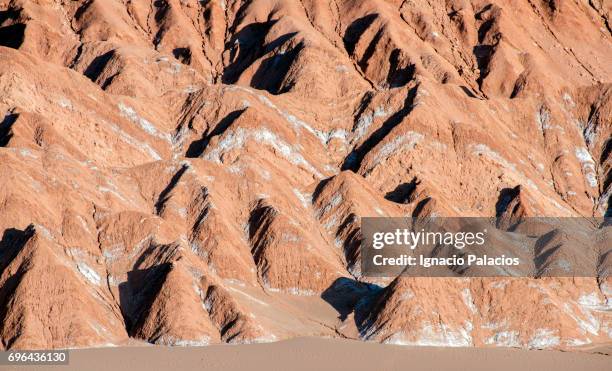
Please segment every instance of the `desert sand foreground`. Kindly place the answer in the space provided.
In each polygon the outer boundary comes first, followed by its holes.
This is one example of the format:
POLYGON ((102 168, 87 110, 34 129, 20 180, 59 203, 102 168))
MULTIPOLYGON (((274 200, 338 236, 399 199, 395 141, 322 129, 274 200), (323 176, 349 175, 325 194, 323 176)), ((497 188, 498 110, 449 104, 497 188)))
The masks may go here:
POLYGON ((411 347, 333 339, 300 338, 291 340, 272 343, 245 345, 214 345, 206 347, 126 347, 72 350, 70 354, 70 365, 46 367, 50 369, 65 370, 203 370, 356 370, 457 370, 468 369, 472 371, 483 370, 591 370, 611 370, 612 356, 582 352, 571 352, 506 349, 411 347))

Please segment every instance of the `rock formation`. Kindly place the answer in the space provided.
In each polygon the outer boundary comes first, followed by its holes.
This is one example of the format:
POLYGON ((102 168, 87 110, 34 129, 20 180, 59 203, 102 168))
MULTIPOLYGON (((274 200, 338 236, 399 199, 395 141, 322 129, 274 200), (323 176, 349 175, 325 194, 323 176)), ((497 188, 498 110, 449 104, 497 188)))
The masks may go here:
POLYGON ((51 348, 120 345, 136 340, 165 345, 198 345, 219 342, 244 343, 278 340, 298 336, 338 336, 404 344, 456 346, 511 346, 531 348, 568 348, 612 340, 612 253, 602 251, 598 278, 478 279, 391 278, 377 281, 361 275, 359 264, 360 218, 367 216, 500 216, 506 224, 527 216, 592 217, 612 214, 612 56, 611 3, 606 1, 396 0, 159 0, 0 0, 0 175, 0 348, 5 349, 51 348))

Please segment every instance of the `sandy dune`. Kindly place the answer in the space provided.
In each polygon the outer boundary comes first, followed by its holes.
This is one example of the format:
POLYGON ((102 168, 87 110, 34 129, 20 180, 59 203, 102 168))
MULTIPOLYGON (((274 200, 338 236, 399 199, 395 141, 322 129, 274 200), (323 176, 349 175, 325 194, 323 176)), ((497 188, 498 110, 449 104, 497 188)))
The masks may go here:
POLYGON ((52 368, 64 370, 221 370, 354 370, 422 370, 469 369, 473 371, 482 370, 592 370, 609 370, 612 365, 612 356, 583 352, 535 351, 512 349, 501 349, 408 347, 332 339, 299 338, 275 343, 244 345, 217 345, 193 348, 148 346, 73 350, 70 355, 70 366, 53 366, 52 368))

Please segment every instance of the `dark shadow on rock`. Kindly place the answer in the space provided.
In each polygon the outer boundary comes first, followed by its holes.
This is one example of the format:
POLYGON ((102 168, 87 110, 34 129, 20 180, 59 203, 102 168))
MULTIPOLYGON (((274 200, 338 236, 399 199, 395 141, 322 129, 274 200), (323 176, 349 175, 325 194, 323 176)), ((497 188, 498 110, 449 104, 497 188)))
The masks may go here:
MULTIPOLYGON (((499 197, 495 207, 496 211, 496 217, 501 217, 507 211, 508 207, 512 201, 518 197, 520 193, 520 186, 517 186, 513 188, 505 188, 500 191, 499 197)), ((519 207, 518 203, 515 207, 519 207)))
POLYGON ((383 290, 380 286, 373 284, 360 282, 350 278, 342 277, 335 280, 331 286, 322 293, 321 298, 329 304, 338 312, 340 320, 344 321, 351 313, 355 313, 355 318, 362 318, 366 313, 356 313, 370 307, 365 302, 370 302, 383 290))
POLYGON ((246 111, 246 107, 245 109, 236 110, 229 113, 220 121, 210 133, 205 133, 202 138, 194 141, 190 144, 186 152, 186 157, 191 158, 197 158, 201 156, 205 150, 208 145, 210 141, 213 137, 221 135, 246 111))
POLYGON ((370 26, 378 16, 375 12, 374 14, 370 14, 360 18, 351 23, 347 28, 343 38, 344 45, 349 55, 354 54, 355 47, 361 36, 370 26))
POLYGON ((267 204, 265 200, 260 199, 251 211, 248 222, 249 228, 249 239, 251 243, 251 253, 255 262, 259 267, 266 245, 265 241, 266 239, 266 234, 279 212, 271 206, 267 204))
MULTIPOLYGON (((2 275, 5 269, 24 247, 30 238, 34 235, 35 231, 34 226, 30 225, 25 230, 21 230, 13 228, 9 228, 4 230, 2 238, 0 241, 0 275, 2 275)), ((22 279, 23 275, 27 270, 22 263, 18 270, 8 277, 4 284, 0 289, 0 324, 4 323, 10 307, 7 303, 10 303, 15 292, 22 279)), ((4 348, 10 349, 16 338, 4 339, 4 348)))
POLYGON ((26 24, 17 23, 9 26, 0 27, 0 45, 3 46, 15 49, 18 49, 22 44, 24 40, 25 34, 26 24))
POLYGON ((160 215, 164 208, 165 204, 169 198, 170 193, 176 186, 184 174, 189 168, 185 163, 178 171, 174 174, 169 183, 163 191, 159 194, 158 199, 155 205, 157 215, 160 215))
POLYGON ((333 178, 334 177, 330 177, 322 180, 317 184, 314 191, 312 195, 312 200, 315 201, 318 199, 321 193, 325 187, 333 178))
POLYGON ((358 171, 365 155, 380 143, 396 126, 400 124, 405 117, 408 116, 414 107, 414 103, 419 85, 417 85, 408 91, 403 107, 392 115, 359 146, 352 151, 346 158, 342 166, 341 170, 352 170, 354 173, 358 171))
POLYGON ((608 158, 611 155, 612 151, 612 138, 606 140, 605 144, 603 145, 602 152, 600 158, 600 163, 603 164, 608 158))
POLYGON ((231 63, 225 68, 222 78, 222 82, 228 84, 232 84, 236 82, 245 69, 249 67, 257 59, 281 45, 297 34, 295 33, 290 33, 283 35, 266 45, 265 40, 266 36, 277 20, 268 20, 270 21, 249 24, 236 33, 226 45, 226 49, 230 50, 230 58, 231 63))
POLYGON ((415 176, 409 183, 402 183, 397 186, 394 190, 389 192, 385 195, 385 199, 396 203, 405 204, 410 203, 412 197, 420 181, 419 182, 415 176))
POLYGON ((18 19, 20 15, 21 11, 15 9, 15 8, 11 7, 6 10, 4 10, 0 11, 0 24, 3 24, 6 20, 10 19, 14 21, 18 19))
POLYGON ((381 27, 377 32, 373 38, 368 45, 362 56, 358 62, 358 64, 363 72, 368 68, 369 62, 375 52, 380 48, 379 43, 382 38, 383 34, 383 30, 381 27))
MULTIPOLYGON (((26 271, 25 269, 19 269, 15 274, 9 276, 2 287, 0 287, 0 324, 4 324, 6 320, 7 315, 10 314, 9 310, 11 307, 10 303, 15 301, 15 293, 21 282, 26 271)), ((12 337, 2 339, 2 344, 5 350, 11 349, 12 346, 21 334, 18 333, 12 337)))
POLYGON ((387 78, 387 82, 390 88, 394 88, 404 86, 410 81, 414 79, 416 71, 416 66, 412 63, 402 66, 405 62, 402 60, 401 55, 402 54, 400 49, 394 49, 391 53, 389 58, 390 66, 387 78))
POLYGON ((127 273, 127 280, 119 284, 118 288, 119 292, 119 304, 128 334, 132 336, 139 322, 143 321, 165 280, 165 278, 171 268, 171 263, 165 263, 144 269, 136 269, 127 273))
MULTIPOLYGON (((612 154, 612 139, 608 139, 603 146, 602 151, 600 158, 600 163, 602 168, 605 169, 605 164, 609 159, 612 154)), ((612 165, 608 169, 606 176, 603 183, 603 189, 604 193, 612 184, 612 165)))
POLYGON ((432 198, 431 197, 427 197, 422 200, 418 202, 418 203, 415 207, 412 214, 412 217, 415 218, 426 216, 427 215, 423 215, 423 211, 424 211, 426 206, 431 202, 432 198))
POLYGON ((14 113, 9 112, 5 115, 4 119, 0 123, 0 147, 4 147, 7 146, 10 140, 13 136, 12 129, 11 131, 13 125, 16 121, 19 115, 14 113))
POLYGON ((473 98, 477 98, 477 97, 472 90, 467 87, 463 85, 460 86, 460 87, 462 90, 468 97, 473 98))
POLYGON ((541 236, 536 242, 534 248, 534 260, 536 272, 536 277, 540 277, 543 275, 553 262, 550 259, 563 245, 558 243, 553 243, 556 237, 563 233, 556 229, 555 229, 541 236))
POLYGON ((361 233, 360 219, 358 215, 352 212, 351 211, 340 224, 336 237, 340 237, 345 234, 343 247, 345 258, 350 269, 357 264, 359 264, 360 248, 363 237, 361 233))
POLYGON ((482 43, 488 32, 489 32, 493 25, 495 21, 495 19, 494 18, 486 21, 479 27, 478 32, 478 43, 482 43))
MULTIPOLYGON (((284 86, 286 81, 286 77, 289 72, 291 67, 304 47, 303 41, 294 47, 284 53, 278 53, 270 57, 263 60, 251 80, 250 85, 255 88, 265 90, 272 94, 281 94, 291 90, 291 84, 284 86)), ((293 36, 289 34, 283 36, 288 40, 293 36)))
MULTIPOLYGON (((92 82, 96 82, 99 77, 102 73, 110 61, 115 55, 115 50, 112 50, 105 53, 94 58, 85 70, 84 75, 89 78, 92 82)), ((101 85, 103 88, 109 85, 112 80, 112 77, 108 77, 101 85)))
MULTIPOLYGON (((609 277, 612 272, 612 258, 611 260, 612 252, 612 248, 608 248, 608 250, 600 254, 598 258, 597 265, 597 277, 602 278, 609 277)), ((601 227, 610 227, 609 222, 608 224, 604 223, 601 227)))
POLYGON ((480 72, 477 82, 481 87, 484 80, 487 76, 489 72, 488 70, 490 62, 495 50, 494 46, 488 45, 478 45, 473 48, 473 53, 476 59, 477 63, 480 72))
POLYGON ((25 230, 21 230, 14 228, 8 228, 4 230, 2 238, 0 241, 0 276, 4 270, 22 249, 29 240, 35 234, 35 228, 33 225, 29 225, 25 230))
POLYGON ((174 57, 178 60, 183 64, 188 65, 191 63, 191 59, 192 55, 191 50, 188 48, 174 48, 172 52, 174 57))
POLYGON ((156 22, 160 22, 164 20, 166 14, 170 8, 170 5, 168 1, 164 0, 156 0, 152 3, 156 9, 155 15, 154 17, 156 22))
MULTIPOLYGON (((612 154, 612 138, 606 140, 603 146, 601 155, 600 160, 601 168, 604 169, 606 168, 605 163, 609 161, 612 154)), ((612 166, 609 166, 603 184, 602 190, 604 194, 612 187, 612 166)), ((612 218, 612 193, 608 198, 607 203, 607 207, 603 217, 612 218)), ((608 223, 612 222, 612 221, 608 221, 608 223)))

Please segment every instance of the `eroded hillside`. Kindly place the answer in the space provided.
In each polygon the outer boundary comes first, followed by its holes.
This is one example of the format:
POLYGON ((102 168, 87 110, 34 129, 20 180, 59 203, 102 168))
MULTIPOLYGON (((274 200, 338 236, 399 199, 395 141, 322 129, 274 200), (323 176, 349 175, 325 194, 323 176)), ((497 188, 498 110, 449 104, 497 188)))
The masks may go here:
MULTIPOLYGON (((297 336, 336 336, 408 344, 478 346, 569 347, 612 340, 612 283, 605 268, 593 279, 419 279, 403 277, 382 282, 361 277, 359 266, 360 217, 368 216, 600 216, 611 213, 612 181, 612 43, 610 2, 595 0, 446 1, 178 0, 0 0, 0 187, 0 334, 2 348, 39 348, 120 345, 134 339, 173 345, 270 341, 297 336)), ((599 263, 612 268, 611 253, 599 263)))

